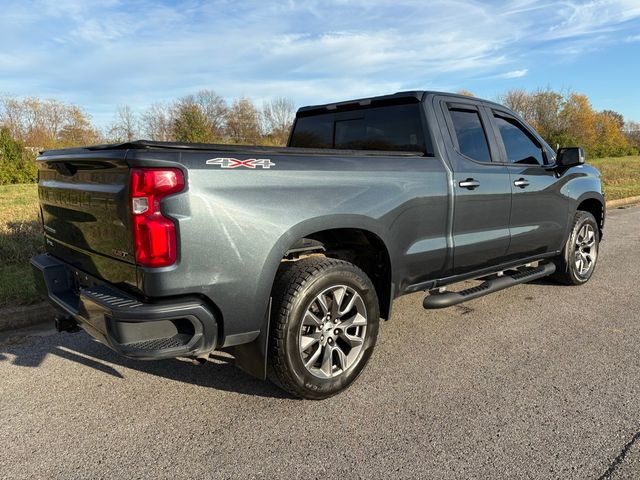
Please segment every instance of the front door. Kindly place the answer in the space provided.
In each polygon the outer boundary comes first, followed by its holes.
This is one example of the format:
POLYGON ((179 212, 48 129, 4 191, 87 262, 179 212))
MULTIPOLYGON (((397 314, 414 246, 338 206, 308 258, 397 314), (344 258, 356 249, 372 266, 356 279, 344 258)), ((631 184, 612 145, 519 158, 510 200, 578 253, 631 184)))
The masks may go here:
POLYGON ((448 132, 444 137, 449 160, 453 171, 454 209, 452 230, 453 250, 453 274, 461 274, 501 263, 509 245, 509 217, 511 205, 511 188, 508 168, 498 163, 498 150, 493 135, 487 135, 488 128, 491 128, 490 121, 478 102, 471 100, 456 99, 452 101, 440 100, 448 132))
POLYGON ((551 153, 549 148, 525 125, 509 113, 498 109, 486 110, 491 116, 497 141, 509 172, 512 195, 512 204, 509 225, 512 239, 506 257, 510 259, 522 258, 555 251, 561 249, 568 221, 569 205, 567 199, 561 192, 562 183, 553 169, 548 168, 547 162, 551 153))

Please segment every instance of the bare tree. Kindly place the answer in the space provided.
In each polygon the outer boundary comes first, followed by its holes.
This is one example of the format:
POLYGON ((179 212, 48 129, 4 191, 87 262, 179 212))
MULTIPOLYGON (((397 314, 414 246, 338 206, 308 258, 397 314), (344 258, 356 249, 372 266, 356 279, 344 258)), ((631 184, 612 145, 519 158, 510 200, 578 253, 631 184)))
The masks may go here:
POLYGON ((68 115, 66 123, 62 128, 58 140, 59 146, 64 147, 68 146, 89 145, 99 143, 102 139, 98 131, 94 128, 88 115, 78 107, 74 106, 69 106, 68 115))
POLYGON ((99 139, 96 129, 92 126, 88 115, 79 107, 51 99, 43 100, 33 97, 18 99, 4 96, 0 101, 0 122, 9 129, 11 135, 29 147, 38 148, 51 148, 62 144, 69 145, 69 132, 75 130, 77 134, 79 124, 84 132, 82 139, 99 139))
POLYGON ((12 137, 23 140, 22 139, 24 128, 23 122, 24 114, 24 106, 22 101, 8 96, 4 96, 0 98, 0 121, 4 127, 8 129, 12 137))
POLYGON ((279 97, 267 102, 263 105, 262 114, 263 128, 271 143, 275 145, 282 146, 286 144, 295 116, 295 106, 293 100, 283 97, 279 97))
POLYGON ((142 116, 141 123, 142 123, 141 128, 145 136, 152 140, 159 141, 169 141, 174 140, 172 133, 172 115, 171 108, 165 104, 156 103, 150 106, 142 116))
POLYGON ((129 142, 135 140, 139 134, 139 122, 133 110, 127 105, 118 106, 114 121, 108 131, 108 135, 109 141, 118 142, 129 142))
POLYGON ((251 100, 245 98, 241 98, 234 101, 232 105, 228 110, 226 118, 226 127, 228 139, 231 143, 248 144, 255 144, 260 143, 262 135, 260 123, 260 113, 251 100))
POLYGON ((624 132, 626 137, 631 144, 632 145, 640 150, 640 122, 632 121, 626 121, 624 127, 624 132))
POLYGON ((199 106, 202 112, 206 118, 213 137, 218 139, 222 138, 225 124, 225 118, 227 110, 227 106, 224 100, 212 90, 201 90, 192 96, 193 103, 199 106))
POLYGON ((530 120, 532 109, 532 95, 525 91, 520 89, 513 89, 500 96, 499 101, 520 115, 527 120, 530 120))

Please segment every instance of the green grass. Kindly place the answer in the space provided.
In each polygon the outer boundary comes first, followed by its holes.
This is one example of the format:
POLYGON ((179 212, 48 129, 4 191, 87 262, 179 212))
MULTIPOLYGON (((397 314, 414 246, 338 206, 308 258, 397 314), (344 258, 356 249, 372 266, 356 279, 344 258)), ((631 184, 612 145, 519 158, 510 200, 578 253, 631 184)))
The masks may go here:
POLYGON ((39 218, 37 198, 37 189, 34 183, 24 185, 8 185, 0 186, 0 307, 27 304, 35 302, 41 299, 34 289, 29 261, 30 257, 37 253, 43 251, 43 238, 39 218))
POLYGON ((627 157, 592 159, 588 159, 588 162, 598 168, 602 174, 603 185, 607 200, 611 200, 635 196, 640 196, 640 156, 627 156, 627 157))
MULTIPOLYGON (((43 250, 43 238, 39 218, 37 198, 37 187, 33 184, 11 185, 0 186, 0 307, 28 304, 41 300, 33 286, 32 275, 29 263, 30 258, 43 250)), ((593 159, 588 161, 602 172, 605 193, 608 200, 640 195, 640 156, 630 156, 628 157, 593 159)))
POLYGON ((30 265, 26 264, 17 264, 0 266, 0 278, 2 282, 0 285, 0 307, 5 307, 31 304, 44 299, 36 291, 34 284, 33 277, 30 265))

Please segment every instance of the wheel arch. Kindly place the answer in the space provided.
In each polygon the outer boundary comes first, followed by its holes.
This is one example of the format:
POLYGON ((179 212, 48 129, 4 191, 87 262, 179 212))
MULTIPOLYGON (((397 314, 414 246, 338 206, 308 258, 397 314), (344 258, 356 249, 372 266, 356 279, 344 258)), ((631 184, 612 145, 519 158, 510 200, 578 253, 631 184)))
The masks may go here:
MULTIPOLYGON (((298 240, 294 245, 298 245, 298 241, 309 244, 309 253, 322 253, 329 258, 336 258, 347 261, 355 265, 365 272, 374 285, 378 299, 381 318, 388 320, 390 316, 393 296, 392 287, 392 271, 390 254, 383 240, 375 233, 365 229, 357 228, 332 228, 311 233, 298 240)), ((298 249, 294 248, 285 252, 285 259, 292 250, 296 255, 298 249)))
POLYGON ((584 211, 592 214, 596 220, 599 230, 600 238, 602 238, 605 219, 605 205, 604 198, 601 196, 586 194, 578 198, 576 209, 578 211, 584 211))
MULTIPOLYGON (((393 259, 380 224, 370 217, 359 215, 329 215, 306 220, 293 226, 281 235, 269 252, 258 280, 258 308, 265 312, 260 324, 260 334, 251 343, 234 346, 233 351, 236 358, 236 365, 248 373, 262 379, 266 379, 267 357, 267 348, 269 333, 271 301, 271 291, 282 262, 290 251, 303 239, 308 239, 322 243, 326 255, 341 259, 335 244, 329 240, 338 233, 350 232, 350 239, 355 235, 364 235, 370 243, 378 248, 385 260, 386 269, 383 277, 377 282, 372 278, 379 301, 381 318, 390 318, 394 296, 393 269, 393 259)), ((363 270, 367 273, 366 264, 363 270)))
POLYGON ((391 309, 391 304, 394 296, 393 270, 394 264, 389 242, 380 223, 374 219, 363 215, 344 214, 316 217, 303 221, 291 227, 280 237, 271 250, 261 276, 260 281, 263 290, 268 287, 269 295, 282 261, 293 248, 305 239, 322 244, 326 256, 343 259, 355 264, 369 275, 376 288, 380 305, 381 317, 389 319, 391 309), (376 252, 380 254, 384 269, 375 272, 360 258, 350 259, 340 251, 340 234, 345 241, 341 243, 345 245, 350 242, 352 246, 370 245, 366 253, 376 252), (374 280, 373 276, 379 277, 374 280))

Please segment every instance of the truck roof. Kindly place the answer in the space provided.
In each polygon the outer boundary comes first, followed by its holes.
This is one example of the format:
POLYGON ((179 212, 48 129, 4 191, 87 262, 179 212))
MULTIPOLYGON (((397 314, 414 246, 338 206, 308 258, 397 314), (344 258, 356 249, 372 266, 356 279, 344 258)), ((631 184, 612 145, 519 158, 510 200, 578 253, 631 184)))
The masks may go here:
MULTIPOLYGON (((438 95, 449 96, 459 98, 471 98, 464 95, 446 92, 419 90, 413 91, 403 91, 388 95, 378 96, 324 104, 305 106, 298 109, 297 114, 298 117, 311 115, 339 110, 345 110, 354 109, 371 106, 379 106, 409 103, 418 103, 427 95, 438 95)), ((476 97, 472 97, 476 100, 489 103, 495 103, 476 97)))

